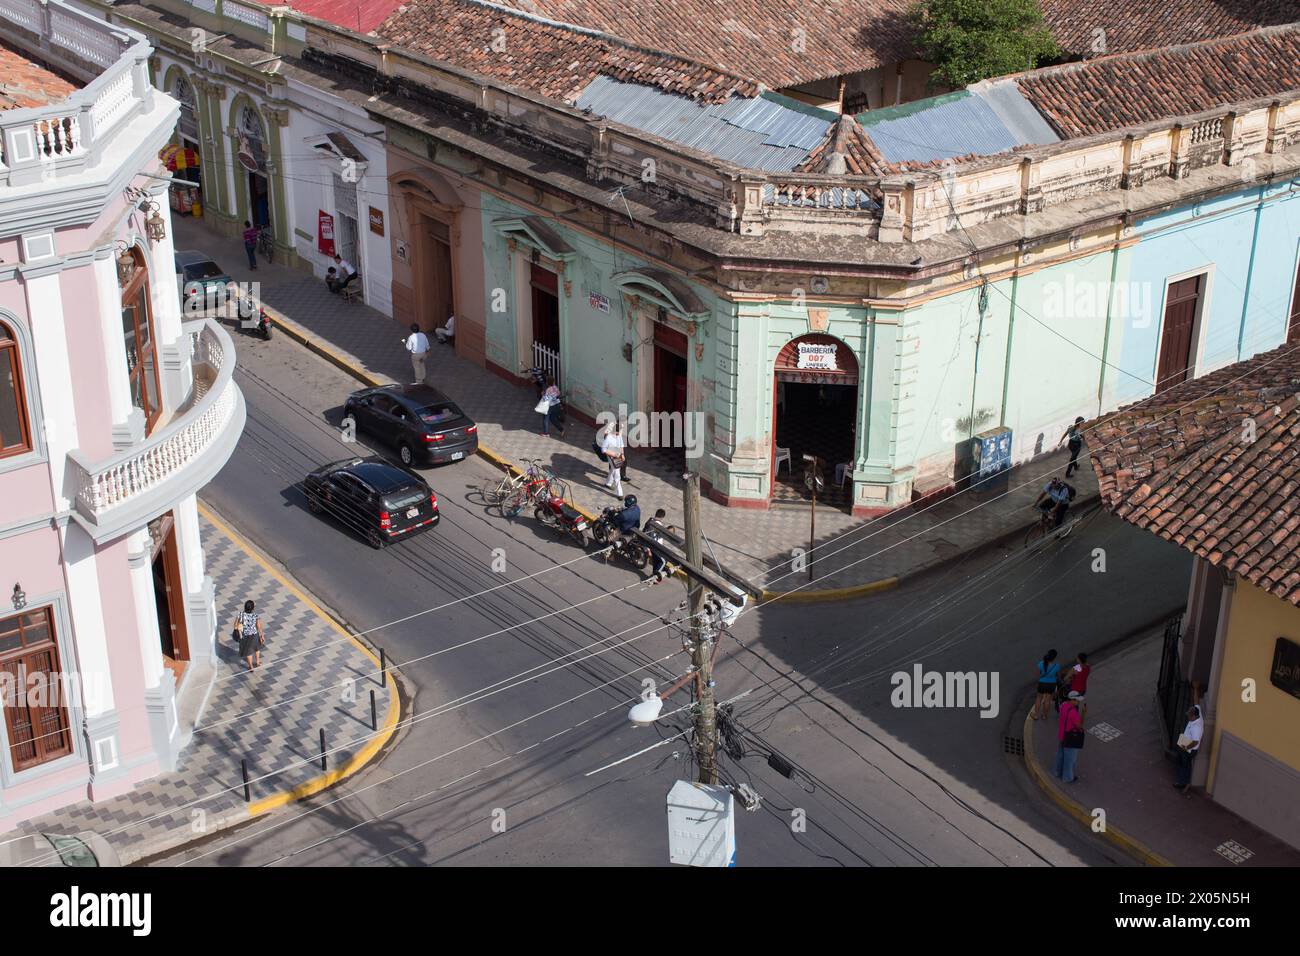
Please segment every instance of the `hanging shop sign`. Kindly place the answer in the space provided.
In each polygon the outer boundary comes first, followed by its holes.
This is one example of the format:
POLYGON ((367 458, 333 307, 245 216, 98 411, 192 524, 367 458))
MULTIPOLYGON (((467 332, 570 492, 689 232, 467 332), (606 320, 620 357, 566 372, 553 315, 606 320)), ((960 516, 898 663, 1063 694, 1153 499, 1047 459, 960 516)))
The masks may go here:
POLYGON ((370 206, 368 211, 370 231, 381 237, 385 235, 384 226, 384 215, 383 211, 372 206, 370 206))
POLYGON ((253 153, 249 139, 245 132, 240 131, 238 135, 237 161, 249 172, 259 172, 259 164, 253 153))
POLYGON ((335 255, 335 236, 333 216, 322 210, 318 210, 318 251, 327 256, 331 257, 335 255))
POLYGON ((809 334, 793 339, 783 347, 777 357, 774 372, 778 381, 801 383, 856 385, 858 381, 858 363, 850 348, 844 343, 828 335, 809 334))
POLYGON ((1293 697, 1300 698, 1300 645, 1280 636, 1276 642, 1274 655, 1270 672, 1270 680, 1272 684, 1293 697))

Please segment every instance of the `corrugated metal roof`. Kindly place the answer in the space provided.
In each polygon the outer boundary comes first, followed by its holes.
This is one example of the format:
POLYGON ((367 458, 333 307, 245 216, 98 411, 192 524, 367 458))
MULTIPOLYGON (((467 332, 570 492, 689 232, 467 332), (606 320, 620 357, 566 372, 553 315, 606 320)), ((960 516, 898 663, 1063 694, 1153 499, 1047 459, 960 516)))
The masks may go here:
POLYGON ((987 103, 1011 134, 1022 145, 1041 145, 1060 141, 1060 138, 1043 116, 1023 95, 1017 82, 1011 79, 981 81, 968 87, 973 94, 987 103))
POLYGON ((964 90, 899 106, 865 112, 856 117, 889 163, 926 162, 971 154, 988 155, 1008 150, 1022 143, 1003 123, 990 105, 981 98, 964 90))
POLYGON ((787 105, 782 97, 767 95, 750 98, 734 96, 721 104, 700 104, 686 98, 663 92, 655 88, 598 76, 577 96, 577 107, 746 168, 782 172, 794 170, 823 139, 835 119, 834 115, 795 103, 787 105))

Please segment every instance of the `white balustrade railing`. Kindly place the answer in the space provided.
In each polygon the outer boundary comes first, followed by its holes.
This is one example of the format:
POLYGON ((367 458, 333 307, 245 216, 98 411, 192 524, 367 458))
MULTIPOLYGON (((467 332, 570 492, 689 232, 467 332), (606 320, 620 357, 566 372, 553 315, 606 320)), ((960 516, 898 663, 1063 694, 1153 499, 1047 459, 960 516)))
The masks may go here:
POLYGON ((0 39, 22 49, 31 42, 26 34, 35 33, 43 38, 50 63, 77 76, 94 76, 86 85, 62 101, 41 107, 15 109, 0 112, 0 187, 56 178, 63 171, 75 172, 96 163, 102 147, 125 118, 142 106, 150 91, 144 74, 149 42, 79 10, 60 0, 0 0, 0 39))
POLYGON ((231 354, 228 334, 214 319, 203 320, 195 337, 194 363, 208 365, 214 374, 211 385, 191 405, 164 428, 141 443, 100 462, 87 463, 75 452, 68 456, 76 477, 78 511, 97 523, 114 509, 131 503, 192 465, 230 425, 237 405, 238 391, 233 378, 233 363, 226 359, 231 354))

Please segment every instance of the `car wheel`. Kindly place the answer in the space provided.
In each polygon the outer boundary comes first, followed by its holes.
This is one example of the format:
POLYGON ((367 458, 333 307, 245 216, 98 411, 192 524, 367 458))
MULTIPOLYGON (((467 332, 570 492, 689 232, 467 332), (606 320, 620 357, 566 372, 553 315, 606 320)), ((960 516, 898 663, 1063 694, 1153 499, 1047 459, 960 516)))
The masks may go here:
POLYGON ((403 465, 410 466, 414 460, 414 456, 412 450, 408 444, 404 442, 399 445, 398 449, 399 457, 403 465))
POLYGON ((383 548, 386 543, 385 539, 377 529, 372 529, 367 532, 367 541, 370 546, 378 550, 383 548))

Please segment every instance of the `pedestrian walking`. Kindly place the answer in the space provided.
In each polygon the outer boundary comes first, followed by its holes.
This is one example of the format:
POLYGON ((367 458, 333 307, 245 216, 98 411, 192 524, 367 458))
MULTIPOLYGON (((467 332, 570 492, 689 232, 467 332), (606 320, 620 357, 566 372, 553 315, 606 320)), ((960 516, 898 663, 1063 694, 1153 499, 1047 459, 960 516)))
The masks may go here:
POLYGON ((605 487, 612 488, 615 496, 619 498, 623 498, 622 477, 622 471, 625 461, 625 442, 621 433, 621 424, 615 421, 608 428, 601 444, 609 469, 605 487))
POLYGON ((613 422, 606 422, 599 427, 592 442, 592 449, 601 463, 607 465, 608 459, 602 447, 602 443, 613 422))
MULTIPOLYGON (((663 542, 663 532, 675 533, 675 527, 666 524, 666 511, 662 508, 658 508, 650 519, 646 520, 643 531, 658 542, 663 542)), ((667 560, 658 553, 653 551, 653 584, 660 584, 669 576, 669 566, 667 560)))
POLYGON ((1204 731, 1201 709, 1198 705, 1192 705, 1187 712, 1187 723, 1177 742, 1177 772, 1174 787, 1186 795, 1189 789, 1194 759, 1199 751, 1204 731))
POLYGON ((1076 782, 1078 778, 1076 771, 1079 755, 1084 743, 1084 732, 1082 728, 1082 719, 1074 700, 1068 699, 1061 704, 1058 722, 1058 748, 1054 772, 1056 776, 1066 783, 1076 782))
POLYGON ((426 376, 426 358, 430 347, 428 338, 420 329, 419 324, 411 323, 410 328, 410 333, 404 342, 406 350, 410 353, 413 371, 414 384, 424 384, 426 376))
POLYGON ((242 235, 243 244, 247 255, 250 269, 257 270, 256 250, 259 237, 259 230, 247 219, 244 224, 244 229, 242 235))
POLYGON ((1087 687, 1091 668, 1088 662, 1088 655, 1082 652, 1077 655, 1074 663, 1064 675, 1068 697, 1075 700, 1080 712, 1081 719, 1086 718, 1086 699, 1087 687))
POLYGON ((247 599, 242 613, 238 615, 233 624, 233 637, 238 642, 239 656, 243 658, 250 672, 261 663, 260 658, 261 650, 265 643, 265 634, 260 615, 255 612, 255 602, 247 599))
POLYGON ((1061 442, 1068 442, 1068 446, 1071 456, 1065 472, 1065 477, 1068 478, 1079 469, 1078 459, 1083 443, 1082 430, 1080 426, 1086 421, 1082 416, 1076 417, 1075 421, 1062 437, 1061 442))
POLYGON ((1056 689, 1060 664, 1056 661, 1057 653, 1056 649, 1050 649, 1037 664, 1038 679, 1036 700, 1031 712, 1031 718, 1036 719, 1046 719, 1056 689))
POLYGON ((557 410, 560 404, 560 391, 552 375, 547 375, 547 384, 535 410, 541 413, 542 421, 542 435, 550 436, 549 427, 554 424, 563 437, 564 429, 557 417, 557 410))

